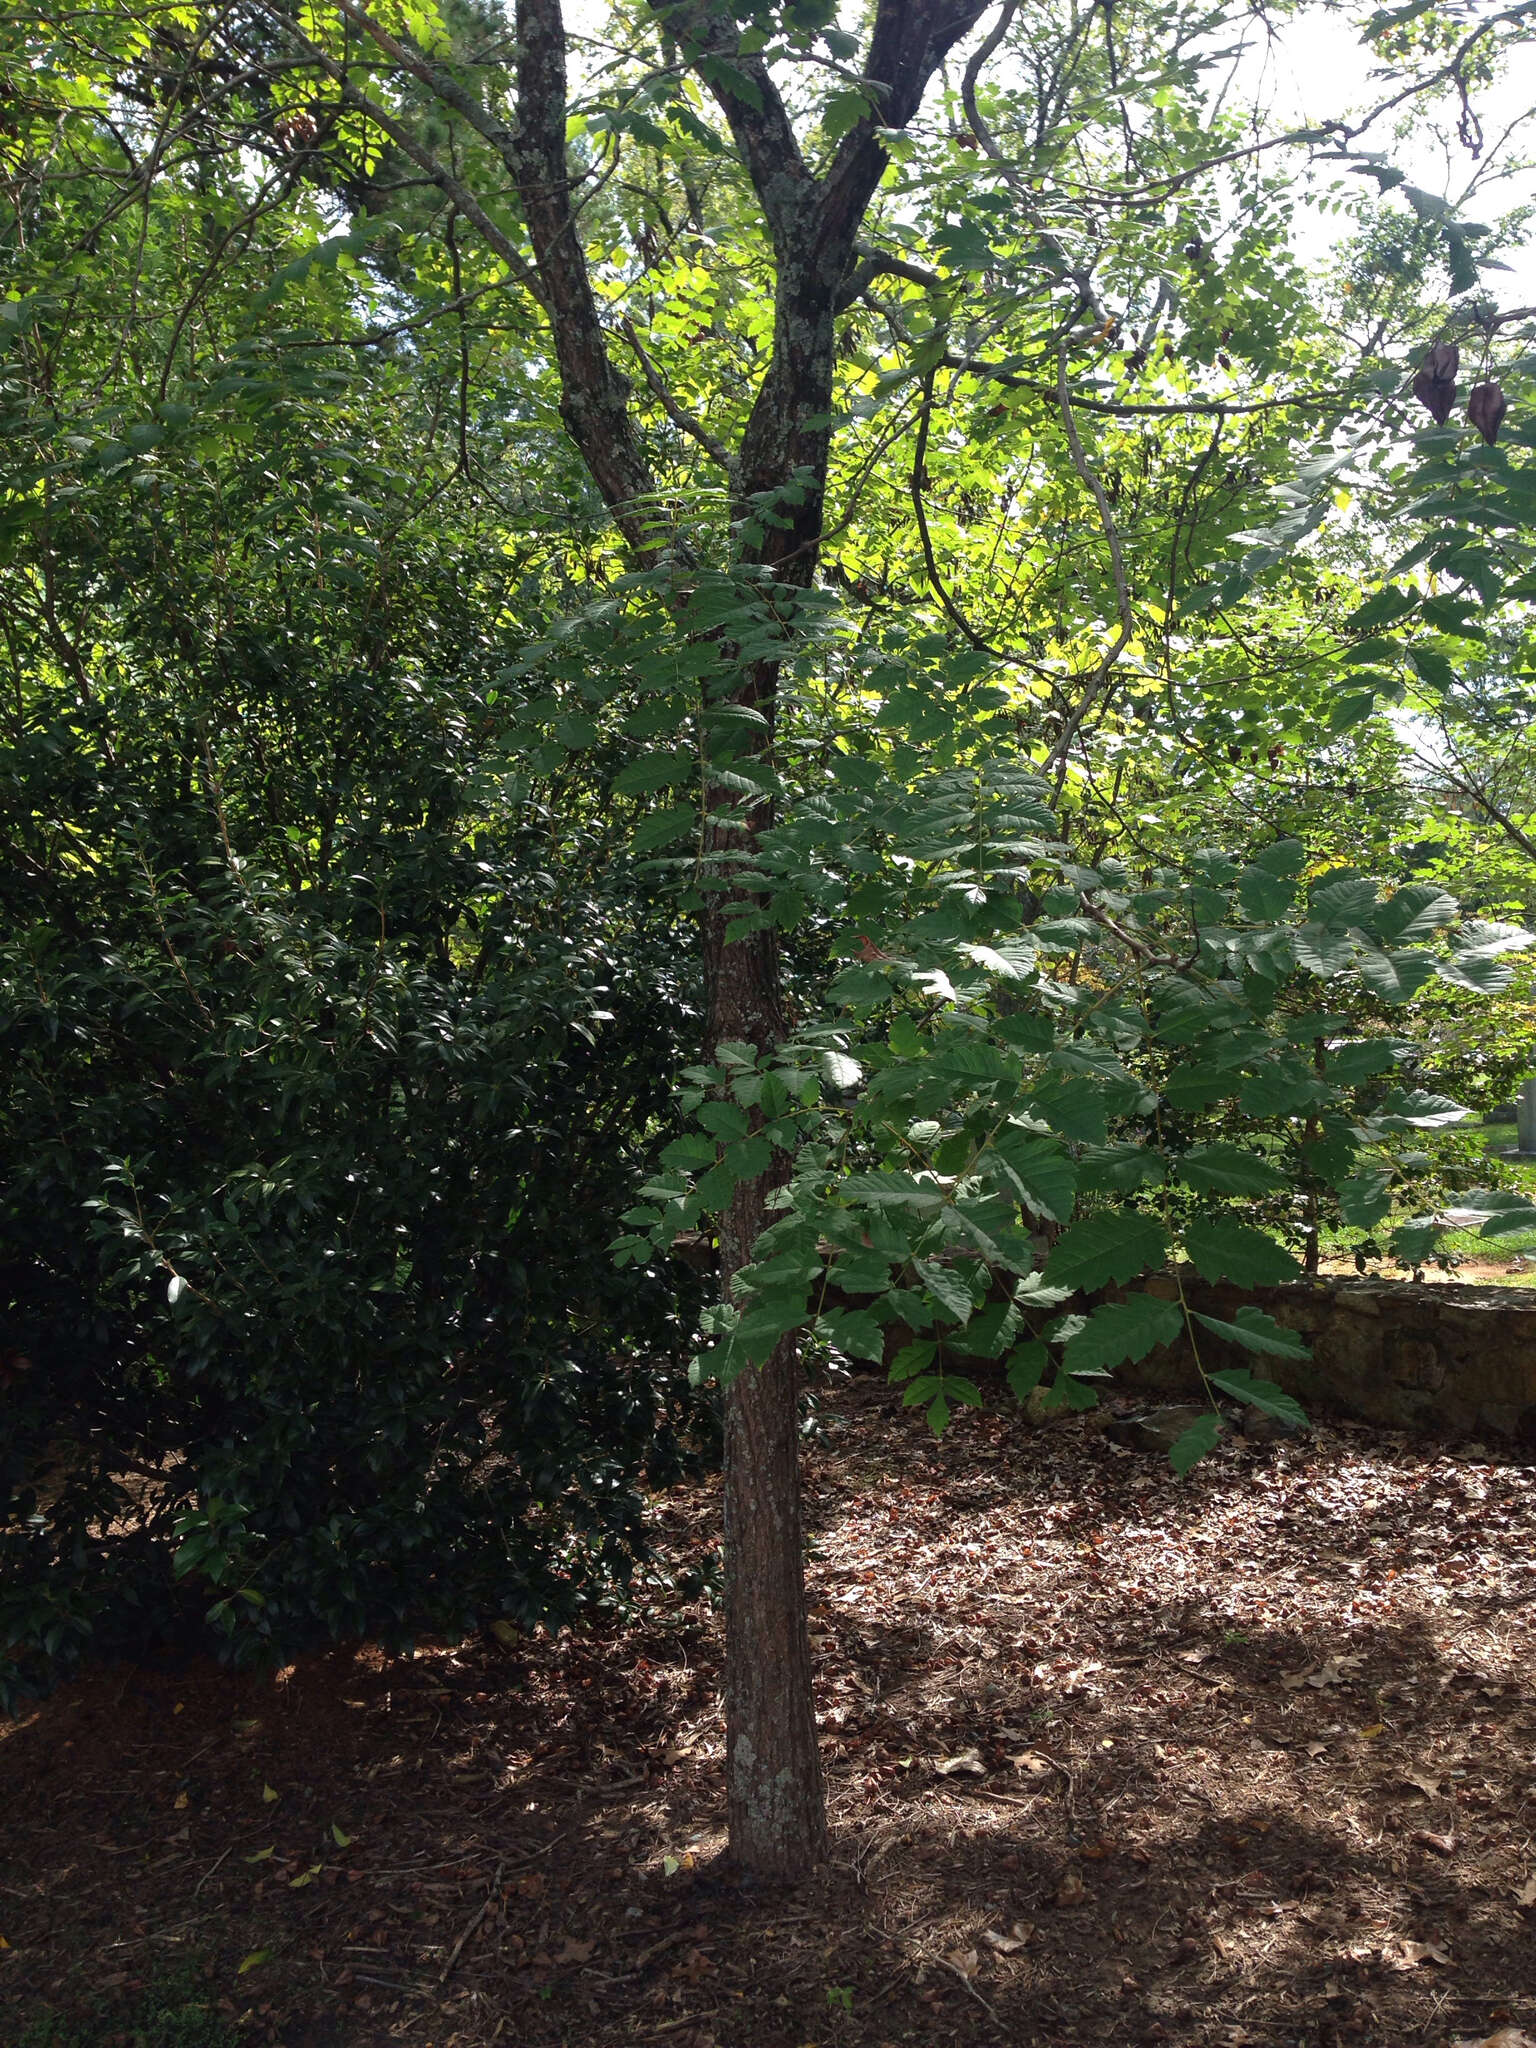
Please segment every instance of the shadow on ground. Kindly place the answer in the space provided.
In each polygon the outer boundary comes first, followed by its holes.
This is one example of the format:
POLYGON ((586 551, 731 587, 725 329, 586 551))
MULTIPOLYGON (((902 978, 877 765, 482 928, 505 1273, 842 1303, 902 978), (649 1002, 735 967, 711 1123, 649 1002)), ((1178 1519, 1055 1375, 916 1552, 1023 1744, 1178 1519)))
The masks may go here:
MULTIPOLYGON (((1536 1513, 1522 1469, 1357 1431, 1222 1456, 1186 1480, 1075 1425, 1043 1434, 980 1416, 938 1447, 867 1382, 835 1393, 811 1465, 814 1613, 835 1855, 830 1869, 790 1892, 744 1887, 723 1876, 715 1618, 668 1595, 622 1628, 519 1645, 339 1652, 260 1679, 199 1665, 94 1672, 0 1736, 0 2042, 14 2048, 43 2014, 109 2013, 72 2039, 104 2043, 171 1964, 203 1986, 211 2026, 293 2048, 480 2048, 499 2041, 525 2048, 879 2048, 882 2043, 1428 2044, 1480 2039, 1500 2023, 1531 2024, 1536 1723, 1525 1691, 1533 1606, 1519 1599, 1536 1513)), ((657 1503, 664 1550, 692 1562, 713 1535, 714 1493, 704 1486, 657 1503)))

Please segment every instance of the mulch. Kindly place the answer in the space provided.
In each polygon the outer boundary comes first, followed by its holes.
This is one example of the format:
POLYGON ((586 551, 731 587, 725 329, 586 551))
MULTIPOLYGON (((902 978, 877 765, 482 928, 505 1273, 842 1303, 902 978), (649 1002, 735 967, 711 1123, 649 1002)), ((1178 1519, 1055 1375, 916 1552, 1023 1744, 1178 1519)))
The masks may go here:
MULTIPOLYGON (((886 2048, 886 2044, 1200 2043, 1222 2048, 1453 2043, 1536 2021, 1536 1712, 1529 1685, 1536 1586, 1536 1495, 1528 1470, 1491 1446, 1439 1447, 1355 1427, 1267 1445, 1230 1442, 1186 1479, 1088 1421, 1032 1429, 1024 1416, 966 1415, 938 1445, 881 1383, 865 1379, 824 1390, 807 1462, 814 1634, 835 1850, 830 1867, 791 1890, 743 1886, 723 1869, 718 1617, 658 1570, 631 1615, 557 1638, 334 1652, 258 1678, 200 1663, 94 1670, 0 1733, 0 2043, 19 2041, 27 2015, 130 2003, 173 1960, 202 1972, 208 2000, 244 2040, 296 2048, 619 2048, 886 2048)), ((715 1540, 718 1490, 706 1483, 655 1501, 662 1567, 697 1566, 715 1540)))

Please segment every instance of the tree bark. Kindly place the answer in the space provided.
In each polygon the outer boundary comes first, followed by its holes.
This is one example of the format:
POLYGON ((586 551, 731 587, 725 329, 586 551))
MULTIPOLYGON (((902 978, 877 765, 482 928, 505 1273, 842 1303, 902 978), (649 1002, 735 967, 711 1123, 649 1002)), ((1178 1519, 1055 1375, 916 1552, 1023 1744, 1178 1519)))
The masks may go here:
MULTIPOLYGON (((682 41, 689 63, 721 56, 731 69, 700 72, 725 116, 773 237, 776 271, 774 351, 742 437, 738 512, 798 486, 746 557, 793 587, 807 588, 817 571, 830 447, 835 328, 862 220, 888 160, 879 131, 907 124, 945 53, 978 19, 985 0, 878 0, 863 74, 871 102, 819 177, 804 162, 789 115, 761 56, 740 52, 740 25, 714 8, 653 0, 665 34, 682 41), (745 95, 726 80, 750 80, 745 95)), ((785 1338, 762 1368, 749 1368, 726 1390, 725 1411, 726 1714, 729 1847, 739 1865, 766 1876, 798 1878, 825 1855, 826 1825, 805 1602, 799 1454, 800 1365, 796 1340, 785 1338)), ((668 546, 651 471, 630 411, 628 382, 615 367, 585 259, 566 149, 566 62, 561 0, 517 0, 516 126, 506 126, 445 67, 382 29, 361 0, 338 0, 349 20, 477 130, 496 150, 517 187, 534 259, 531 273, 476 202, 414 137, 396 137, 528 285, 550 318, 565 424, 638 563, 656 564, 668 546)), ((707 1054, 732 1039, 767 1051, 786 1036, 777 938, 768 930, 726 942, 727 924, 751 899, 729 888, 711 892, 702 920, 707 1054)), ((721 1224, 720 1267, 726 1299, 767 1221, 782 1165, 737 1188, 721 1224)), ((755 663, 737 694, 764 716, 755 751, 772 758, 778 665, 755 663)), ((767 802, 708 830, 708 851, 749 851, 772 816, 767 802)), ((726 811, 732 799, 705 787, 706 811, 726 811)), ((377 109, 388 133, 401 126, 377 109)))

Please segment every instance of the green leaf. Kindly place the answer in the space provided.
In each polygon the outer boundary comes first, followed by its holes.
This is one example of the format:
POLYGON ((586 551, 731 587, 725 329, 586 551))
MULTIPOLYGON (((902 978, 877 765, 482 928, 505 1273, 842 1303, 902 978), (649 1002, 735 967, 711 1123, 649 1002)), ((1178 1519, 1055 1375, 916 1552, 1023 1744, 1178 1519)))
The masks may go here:
POLYGON ((1360 979, 1377 995, 1387 1002, 1405 1002, 1435 974, 1437 966, 1434 956, 1418 950, 1392 952, 1364 951, 1357 962, 1360 979))
POLYGON ((691 753, 673 752, 644 754, 619 771, 611 785, 614 795, 628 795, 646 793, 690 781, 697 765, 691 753))
POLYGON ((1285 1184, 1285 1176, 1265 1158, 1232 1145, 1210 1144, 1190 1148, 1177 1162, 1177 1177, 1186 1184, 1202 1192, 1239 1195, 1256 1195, 1275 1191, 1285 1184))
POLYGON ((1392 1168, 1377 1166, 1363 1169, 1340 1184, 1338 1190, 1341 1218, 1351 1228, 1370 1229, 1390 1212, 1391 1204, 1392 1168))
POLYGON ((908 1343, 898 1351, 889 1368, 889 1378, 894 1383, 902 1383, 925 1371, 932 1363, 937 1354, 938 1346, 933 1340, 919 1339, 908 1343))
POLYGON ((885 1331, 866 1310, 832 1310, 819 1319, 818 1330, 836 1349, 850 1357, 859 1357, 878 1364, 884 1359, 885 1331))
POLYGON ((1005 1375, 1010 1391, 1022 1402, 1038 1386, 1049 1363, 1049 1353, 1047 1347, 1039 1341, 1031 1341, 1016 1348, 1010 1357, 1005 1375))
POLYGON ((1168 1455, 1170 1463, 1176 1473, 1184 1474, 1215 1448, 1221 1433, 1220 1419, 1214 1412, 1203 1415, 1186 1429, 1170 1448, 1168 1455))
POLYGON ((1255 921, 1270 921, 1280 918, 1290 906, 1295 896, 1297 884, 1293 878, 1277 874, 1258 864, 1245 867, 1239 879, 1238 894, 1243 910, 1255 921))
POLYGON ((1394 1256, 1405 1264, 1416 1265, 1431 1255, 1445 1226, 1431 1219, 1421 1218, 1406 1222, 1391 1232, 1390 1247, 1394 1256))
POLYGON ((1266 1233, 1224 1218, 1195 1217, 1184 1231, 1184 1252, 1204 1277, 1215 1282, 1227 1278, 1242 1287, 1270 1285, 1299 1277, 1301 1270, 1292 1255, 1266 1233))
POLYGON ((930 1260, 915 1261, 915 1270, 928 1292, 954 1321, 961 1324, 968 1322, 976 1306, 970 1286, 961 1272, 930 1260))
POLYGON ((1442 1128, 1462 1121, 1472 1113, 1468 1108, 1447 1097, 1421 1090, 1395 1092, 1388 1097, 1379 1120, 1387 1128, 1442 1128))
POLYGON ((1144 1185, 1160 1185, 1167 1177, 1167 1164, 1162 1154, 1149 1145, 1126 1142, 1100 1147, 1084 1147, 1078 1158, 1079 1187, 1083 1191, 1133 1192, 1144 1185))
POLYGON ((1152 1218, 1136 1211, 1121 1211, 1088 1217, 1070 1226, 1061 1236, 1045 1264, 1042 1276, 1047 1285, 1065 1285, 1075 1290, 1091 1290, 1112 1281, 1127 1282, 1149 1269, 1162 1267, 1167 1257, 1167 1237, 1159 1224, 1152 1218))
POLYGON ((1107 1106, 1099 1087, 1084 1078, 1075 1077, 1058 1084, 1048 1084, 1033 1092, 1028 1106, 1055 1131, 1070 1142, 1103 1143, 1107 1128, 1107 1106))
POLYGON ((830 1087, 841 1091, 856 1088, 863 1079, 863 1069, 859 1062, 842 1051, 828 1050, 821 1054, 820 1067, 823 1080, 830 1087))
POLYGON ((1244 1306, 1236 1310, 1233 1321, 1225 1321, 1196 1310, 1194 1318, 1220 1336, 1252 1352, 1305 1361, 1312 1355, 1304 1342, 1261 1310, 1250 1306, 1244 1306))
POLYGON ((1342 621, 1344 630, 1352 632, 1370 632, 1395 623, 1414 610, 1419 600, 1417 592, 1389 583, 1342 621))
POLYGON ((1069 1372, 1109 1368, 1127 1361, 1139 1361, 1157 1346, 1174 1343, 1184 1330, 1184 1317, 1179 1305, 1138 1291, 1122 1302, 1102 1304, 1092 1312, 1081 1330, 1064 1346, 1063 1363, 1069 1372))
POLYGON ((1212 1384, 1239 1400, 1298 1429, 1306 1429, 1308 1418, 1298 1402, 1274 1383, 1266 1380, 1255 1379, 1245 1367, 1210 1374, 1212 1384))
POLYGON ((1318 1104, 1326 1093, 1323 1083, 1314 1075, 1293 1065, 1271 1062, 1242 1082, 1239 1092, 1239 1103, 1245 1113, 1256 1118, 1293 1117, 1318 1104))
POLYGON ((1309 905, 1310 919, 1332 927, 1352 927, 1369 921, 1377 906, 1378 892, 1375 883, 1364 877, 1348 877, 1319 887, 1313 891, 1309 905))
POLYGON ((1536 1229, 1536 1206, 1527 1206, 1520 1208, 1508 1208, 1489 1216, 1480 1227, 1479 1236, 1486 1238, 1498 1237, 1536 1229))
POLYGON ((992 1155, 1000 1162, 1004 1177, 1022 1203, 1035 1214, 1062 1223, 1070 1216, 1076 1193, 1077 1174, 1073 1162, 1054 1141, 1026 1134, 1015 1125, 1007 1124, 994 1133, 982 1164, 992 1155))

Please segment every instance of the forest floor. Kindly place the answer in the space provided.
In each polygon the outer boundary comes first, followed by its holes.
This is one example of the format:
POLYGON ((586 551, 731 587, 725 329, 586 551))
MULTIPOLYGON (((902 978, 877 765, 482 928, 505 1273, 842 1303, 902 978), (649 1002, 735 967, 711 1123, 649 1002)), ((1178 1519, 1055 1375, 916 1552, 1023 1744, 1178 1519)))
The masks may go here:
MULTIPOLYGON (((815 1637, 835 1854, 825 1873, 791 1891, 743 1887, 722 1877, 718 1618, 658 1583, 629 1622, 559 1639, 330 1654, 260 1679, 199 1665, 96 1671, 0 1734, 0 2044, 49 2042, 42 2012, 67 2016, 59 2041, 170 2041, 100 2019, 74 2031, 95 2002, 127 2015, 176 1960, 195 1977, 214 2037, 297 2048, 852 2048, 1171 2043, 1243 2048, 1468 2042, 1536 2021, 1536 1706, 1530 1686, 1536 1583, 1536 1496, 1529 1469, 1477 1444, 1448 1450, 1355 1426, 1268 1446, 1231 1442, 1187 1478, 1079 1421, 1035 1431, 1020 1417, 966 1415, 940 1445, 873 1380, 824 1393, 808 1462, 815 1637)), ((717 1489, 706 1483, 655 1503, 665 1557, 696 1566, 716 1537, 717 1489)))

